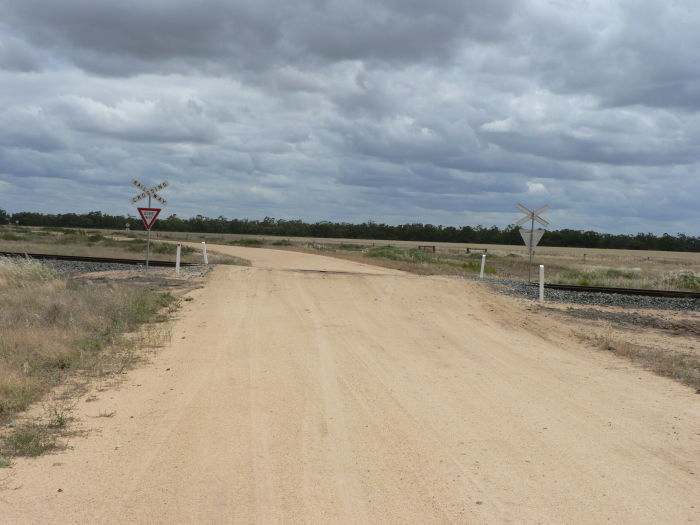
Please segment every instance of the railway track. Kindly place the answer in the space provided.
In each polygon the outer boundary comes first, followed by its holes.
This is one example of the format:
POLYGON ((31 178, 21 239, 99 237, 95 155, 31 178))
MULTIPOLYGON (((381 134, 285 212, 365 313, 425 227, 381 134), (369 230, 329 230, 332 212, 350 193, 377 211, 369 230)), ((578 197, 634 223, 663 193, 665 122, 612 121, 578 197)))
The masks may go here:
POLYGON ((578 292, 590 292, 610 294, 636 295, 641 296, 676 298, 688 298, 700 300, 700 293, 696 292, 665 290, 639 289, 590 286, 571 285, 563 284, 549 284, 545 283, 545 288, 578 292))
MULTIPOLYGON (((145 265, 145 259, 139 259, 109 258, 48 254, 42 254, 19 252, 0 252, 0 257, 20 257, 29 258, 37 260, 56 260, 82 262, 101 263, 110 263, 132 265, 145 265)), ((160 267, 175 267, 175 261, 149 260, 149 266, 160 267)), ((195 266, 197 263, 181 262, 181 266, 195 266)))

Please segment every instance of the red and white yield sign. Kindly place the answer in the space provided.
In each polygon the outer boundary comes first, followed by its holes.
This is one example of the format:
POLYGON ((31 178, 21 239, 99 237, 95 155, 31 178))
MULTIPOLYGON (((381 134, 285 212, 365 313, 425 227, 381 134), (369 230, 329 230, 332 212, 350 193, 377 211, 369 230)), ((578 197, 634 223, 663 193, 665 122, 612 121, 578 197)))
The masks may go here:
POLYGON ((162 209, 156 208, 137 208, 138 211, 141 217, 146 229, 150 231, 161 210, 162 209))

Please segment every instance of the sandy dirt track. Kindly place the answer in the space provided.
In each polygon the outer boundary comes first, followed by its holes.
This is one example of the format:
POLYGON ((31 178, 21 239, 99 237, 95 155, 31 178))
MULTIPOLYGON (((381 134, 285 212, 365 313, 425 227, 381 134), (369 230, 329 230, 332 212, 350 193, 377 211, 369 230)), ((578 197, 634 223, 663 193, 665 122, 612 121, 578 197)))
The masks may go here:
POLYGON ((118 389, 97 393, 99 400, 78 405, 90 435, 72 440, 73 450, 16 464, 0 493, 0 522, 23 524, 359 523, 590 524, 700 524, 700 397, 685 387, 641 371, 620 360, 569 341, 544 328, 544 338, 525 325, 515 300, 498 296, 475 283, 448 277, 422 277, 320 256, 271 250, 224 247, 216 249, 252 260, 253 267, 219 266, 209 277, 208 286, 191 293, 174 328, 172 344, 141 369, 132 372, 118 389), (112 411, 114 418, 95 418, 99 413, 112 411))

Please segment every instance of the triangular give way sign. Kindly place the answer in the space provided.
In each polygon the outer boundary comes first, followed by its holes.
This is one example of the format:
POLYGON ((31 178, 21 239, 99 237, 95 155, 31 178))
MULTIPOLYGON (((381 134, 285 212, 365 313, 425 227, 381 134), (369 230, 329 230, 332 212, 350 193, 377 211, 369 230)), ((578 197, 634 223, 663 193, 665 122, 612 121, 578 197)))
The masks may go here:
POLYGON ((147 230, 150 230, 152 227, 161 210, 157 208, 137 208, 140 215, 147 230))

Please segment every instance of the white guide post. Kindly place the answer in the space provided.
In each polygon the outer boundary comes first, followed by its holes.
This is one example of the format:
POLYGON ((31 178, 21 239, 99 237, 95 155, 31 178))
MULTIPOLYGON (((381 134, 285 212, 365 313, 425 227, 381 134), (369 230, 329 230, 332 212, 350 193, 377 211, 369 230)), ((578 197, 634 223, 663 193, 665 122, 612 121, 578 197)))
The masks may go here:
POLYGON ((539 302, 542 303, 544 302, 544 265, 539 265, 539 302))
POLYGON ((207 242, 203 241, 200 243, 202 244, 203 256, 204 264, 207 265, 208 265, 208 257, 207 252, 206 243, 207 242))
POLYGON ((180 272, 181 250, 181 244, 177 244, 176 253, 176 274, 179 274, 180 272))
POLYGON ((481 259, 480 278, 483 279, 484 277, 485 262, 486 260, 486 254, 483 254, 481 259))

